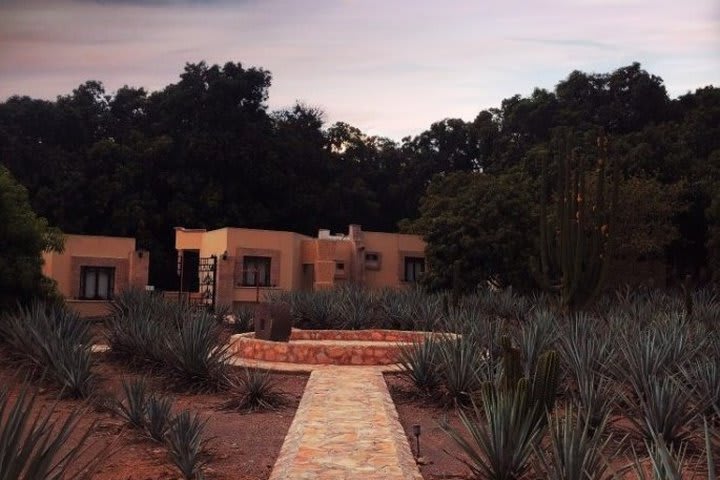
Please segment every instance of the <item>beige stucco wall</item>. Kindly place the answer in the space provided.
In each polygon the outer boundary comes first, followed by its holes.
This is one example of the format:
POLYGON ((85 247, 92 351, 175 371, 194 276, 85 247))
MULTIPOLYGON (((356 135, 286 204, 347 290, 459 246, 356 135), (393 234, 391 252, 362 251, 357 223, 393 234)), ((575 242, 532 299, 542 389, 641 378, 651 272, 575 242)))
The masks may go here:
POLYGON ((404 261, 404 256, 411 256, 424 257, 425 243, 420 236, 415 235, 375 232, 364 232, 365 253, 380 253, 380 269, 376 270, 366 269, 364 273, 366 285, 371 288, 390 287, 408 285, 403 281, 404 261))
POLYGON ((253 302, 274 290, 299 290, 307 286, 303 281, 303 265, 312 265, 313 282, 311 288, 318 289, 330 288, 348 282, 356 282, 374 288, 403 286, 404 256, 424 257, 425 244, 420 236, 377 232, 362 232, 359 226, 352 225, 348 234, 325 238, 314 238, 291 232, 236 228, 226 228, 210 231, 176 228, 176 249, 198 250, 201 257, 218 256, 218 266, 216 285, 216 296, 218 304, 238 304, 242 302, 253 302), (271 287, 242 286, 238 280, 242 276, 243 256, 265 256, 271 258, 271 287), (364 257, 366 252, 377 252, 381 258, 380 269, 365 269, 364 257), (343 263, 343 270, 337 267, 343 263))
MULTIPOLYGON (((273 257, 273 261, 277 261, 279 265, 271 265, 271 275, 274 288, 285 290, 294 290, 300 287, 302 269, 301 264, 301 252, 303 240, 308 237, 291 232, 233 228, 228 228, 227 233, 227 251, 234 257, 237 264, 241 264, 243 255, 247 254, 273 257)), ((247 287, 235 285, 233 298, 234 302, 248 302, 255 301, 258 295, 258 290, 254 287, 247 287)), ((265 292, 274 289, 267 287, 260 287, 260 297, 265 292)))
POLYGON ((128 260, 130 253, 135 253, 135 238, 102 236, 78 235, 65 235, 65 248, 63 253, 45 252, 43 256, 45 261, 43 273, 57 282, 59 292, 66 297, 71 297, 76 279, 72 278, 72 257, 101 258, 111 258, 128 260))
POLYGON ((44 257, 43 273, 57 282, 58 291, 68 300, 68 305, 84 316, 102 315, 106 310, 108 302, 79 300, 80 270, 83 266, 111 266, 115 268, 114 293, 131 286, 143 288, 148 282, 149 252, 142 252, 142 257, 136 250, 136 242, 134 238, 120 237, 81 235, 65 235, 65 247, 63 253, 45 252, 44 257))
POLYGON ((175 239, 175 248, 178 250, 200 250, 202 246, 202 243, 206 229, 187 229, 183 227, 175 227, 176 234, 175 239))

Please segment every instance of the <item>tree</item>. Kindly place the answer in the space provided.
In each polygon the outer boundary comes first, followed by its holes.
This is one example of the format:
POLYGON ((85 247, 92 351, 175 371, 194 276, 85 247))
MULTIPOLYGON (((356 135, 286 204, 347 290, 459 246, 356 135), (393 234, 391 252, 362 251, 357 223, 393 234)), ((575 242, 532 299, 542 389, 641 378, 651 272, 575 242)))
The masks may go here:
POLYGON ((36 215, 30 207, 26 189, 16 181, 7 168, 0 164, 0 216, 3 220, 0 224, 0 312, 15 306, 16 302, 25 303, 36 297, 51 298, 54 294, 54 289, 51 281, 42 275, 43 251, 54 251, 61 252, 63 248, 63 239, 60 231, 50 227, 45 219, 36 215))
POLYGON ((494 175, 476 172, 458 172, 435 177, 420 202, 420 216, 416 221, 403 223, 404 231, 422 234, 427 243, 426 254, 428 269, 422 282, 432 290, 453 288, 461 292, 471 291, 491 280, 503 285, 523 289, 532 285, 527 270, 533 245, 532 236, 528 234, 534 230, 532 192, 532 182, 522 171, 516 171, 509 173, 494 175))

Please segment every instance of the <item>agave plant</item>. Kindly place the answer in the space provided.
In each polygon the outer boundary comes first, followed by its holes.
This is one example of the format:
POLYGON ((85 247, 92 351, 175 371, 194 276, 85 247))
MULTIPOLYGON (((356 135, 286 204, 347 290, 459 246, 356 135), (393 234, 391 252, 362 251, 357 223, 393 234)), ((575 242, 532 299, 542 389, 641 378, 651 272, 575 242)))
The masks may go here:
POLYGON ((223 387, 226 383, 227 361, 230 355, 229 346, 221 341, 220 332, 212 316, 205 312, 199 312, 184 319, 178 330, 171 333, 168 338, 164 339, 164 343, 162 367, 177 388, 199 391, 214 391, 223 387))
POLYGON ((290 301, 285 301, 290 305, 296 327, 306 329, 326 329, 333 328, 336 322, 334 306, 335 305, 336 295, 331 291, 315 291, 313 292, 292 292, 288 297, 290 301))
POLYGON ((591 433, 599 430, 604 422, 612 412, 618 400, 618 396, 614 382, 608 378, 597 374, 591 374, 585 376, 578 382, 577 389, 574 393, 574 401, 579 407, 579 415, 584 416, 591 433))
POLYGON ((401 346, 399 350, 398 362, 404 375, 409 378, 415 387, 424 395, 432 395, 436 393, 436 389, 441 383, 440 359, 439 344, 434 335, 427 335, 423 341, 415 342, 401 346))
POLYGON ((555 340, 554 321, 554 315, 550 312, 546 310, 536 310, 529 321, 525 322, 521 325, 518 343, 520 347, 523 361, 523 368, 526 377, 531 375, 531 370, 537 363, 539 356, 551 347, 555 340))
POLYGON ((585 313, 576 313, 571 318, 556 322, 556 328, 559 332, 557 347, 565 365, 573 379, 578 383, 585 381, 587 376, 592 375, 597 372, 603 374, 610 374, 615 354, 612 339, 609 335, 598 335, 597 330, 599 325, 604 325, 600 319, 585 313))
POLYGON ((692 293, 692 302, 693 304, 692 317, 694 321, 698 321, 707 325, 717 325, 720 321, 720 292, 710 289, 702 289, 692 293))
POLYGON ((99 461, 100 456, 82 465, 78 459, 87 445, 93 425, 80 431, 79 435, 73 435, 79 428, 79 422, 84 414, 84 410, 74 410, 63 419, 59 418, 55 405, 44 411, 36 407, 36 396, 29 393, 27 385, 23 385, 12 402, 5 387, 0 390, 0 477, 4 480, 39 479, 55 480, 74 479, 84 480, 91 478, 99 461))
MULTIPOLYGON (((640 406, 638 416, 632 415, 628 417, 646 441, 650 442, 657 438, 674 450, 689 439, 692 433, 691 424, 698 414, 697 410, 690 400, 690 395, 681 382, 674 377, 669 375, 651 377, 638 385, 634 385, 640 406)), ((632 406, 632 401, 625 397, 625 402, 632 406)))
POLYGON ((175 416, 165 437, 171 460, 181 473, 185 480, 200 480, 204 478, 201 469, 204 463, 202 459, 204 447, 207 441, 202 434, 207 421, 202 421, 198 414, 192 414, 187 410, 183 410, 175 416))
POLYGON ((245 369, 244 374, 231 381, 228 394, 231 398, 223 404, 223 408, 228 409, 250 412, 260 410, 268 410, 277 408, 284 403, 284 395, 277 389, 277 385, 272 377, 268 372, 255 369, 245 369))
POLYGON ((455 441, 468 459, 461 459, 470 469, 477 478, 485 478, 489 480, 517 480, 526 472, 534 446, 541 440, 543 432, 543 423, 539 421, 539 406, 530 406, 526 383, 521 383, 517 388, 510 390, 483 390, 482 399, 484 417, 474 403, 471 415, 460 410, 460 418, 466 434, 442 423, 441 428, 455 441))
POLYGON ((709 358, 709 357, 700 361, 692 366, 683 367, 681 372, 688 387, 693 393, 694 403, 701 410, 708 415, 712 415, 713 411, 720 411, 720 357, 709 358))
MULTIPOLYGON (((549 435, 549 448, 544 451, 533 445, 537 462, 536 470, 542 472, 544 478, 550 480, 603 480, 612 478, 604 453, 612 439, 612 435, 605 435, 605 430, 607 423, 607 416, 603 417, 596 427, 591 426, 588 420, 589 416, 581 413, 571 406, 567 406, 563 414, 555 416, 548 415, 549 435)), ((613 456, 619 454, 620 446, 613 456)))
POLYGON ((171 420, 172 400, 166 397, 152 395, 147 399, 145 412, 146 414, 144 424, 147 435, 153 440, 159 442, 163 441, 170 425, 171 420))
POLYGON ((376 326, 376 306, 370 294, 367 290, 357 287, 345 287, 334 290, 341 299, 335 305, 334 310, 334 314, 338 320, 340 329, 356 329, 371 328, 376 326))
POLYGON ((27 308, 21 308, 14 314, 5 315, 0 321, 0 338, 9 348, 12 354, 22 362, 43 373, 44 378, 60 388, 63 395, 75 398, 86 398, 92 394, 95 384, 95 376, 92 372, 92 359, 91 352, 92 342, 88 323, 81 320, 76 313, 60 307, 48 307, 38 302, 27 308))
POLYGON ((120 293, 113 301, 111 314, 106 321, 106 339, 112 355, 134 366, 156 366, 162 363, 164 350, 164 339, 174 331, 176 318, 188 310, 180 303, 170 305, 159 296, 136 290, 129 290, 120 293))
POLYGON ((457 405, 469 405, 475 395, 481 388, 485 370, 486 354, 475 338, 471 335, 455 336, 447 336, 438 342, 440 363, 440 375, 449 400, 457 405))
POLYGON ((650 440, 645 440, 645 447, 650 460, 651 469, 649 474, 636 453, 633 449, 633 463, 630 465, 638 480, 684 480, 688 472, 687 461, 687 453, 688 443, 683 443, 674 448, 668 447, 660 437, 655 436, 650 440))
POLYGON ((243 305, 235 310, 234 314, 234 322, 232 325, 234 332, 238 333, 242 333, 254 330, 253 329, 253 319, 255 315, 255 311, 253 307, 243 305))
POLYGON ((114 411, 118 415, 126 421, 132 428, 143 429, 146 425, 146 416, 148 404, 148 396, 147 385, 144 379, 140 378, 130 382, 123 381, 122 388, 123 386, 124 399, 116 401, 114 411))

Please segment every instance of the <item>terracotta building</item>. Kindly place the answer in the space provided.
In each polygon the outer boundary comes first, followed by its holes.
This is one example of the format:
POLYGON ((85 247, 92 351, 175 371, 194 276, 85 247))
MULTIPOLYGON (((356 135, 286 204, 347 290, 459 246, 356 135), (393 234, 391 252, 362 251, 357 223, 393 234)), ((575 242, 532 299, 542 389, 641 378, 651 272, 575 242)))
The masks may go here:
POLYGON ((425 244, 420 236, 412 235, 363 231, 359 225, 350 225, 348 233, 334 235, 328 230, 320 230, 316 238, 291 232, 235 228, 224 228, 210 231, 176 227, 176 248, 178 252, 178 272, 181 277, 182 292, 193 292, 204 303, 215 305, 230 305, 261 300, 264 292, 275 289, 290 290, 311 290, 326 289, 344 283, 354 283, 372 288, 401 287, 413 284, 425 270, 425 244))
POLYGON ((49 252, 44 253, 43 274, 55 280, 59 291, 65 298, 68 305, 83 316, 100 316, 107 313, 109 304, 114 294, 130 287, 145 288, 148 282, 149 252, 136 249, 136 243, 134 238, 84 235, 65 235, 65 247, 63 253, 49 252))

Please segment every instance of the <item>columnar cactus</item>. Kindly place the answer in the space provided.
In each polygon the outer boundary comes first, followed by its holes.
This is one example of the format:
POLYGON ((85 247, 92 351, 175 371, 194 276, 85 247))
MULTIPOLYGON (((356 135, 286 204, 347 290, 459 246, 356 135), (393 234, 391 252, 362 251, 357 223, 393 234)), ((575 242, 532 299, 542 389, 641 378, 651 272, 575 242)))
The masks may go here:
POLYGON ((613 241, 612 231, 618 196, 618 170, 615 162, 608 166, 608 138, 602 134, 597 139, 598 151, 595 194, 591 197, 588 192, 585 159, 577 148, 571 149, 565 148, 565 154, 558 162, 558 183, 556 191, 556 212, 554 216, 549 215, 547 201, 549 196, 547 158, 542 159, 542 197, 540 205, 540 259, 534 266, 537 279, 544 289, 558 293, 563 307, 570 311, 581 309, 595 297, 603 288, 611 260, 613 241), (605 191, 610 188, 609 199, 605 191))

